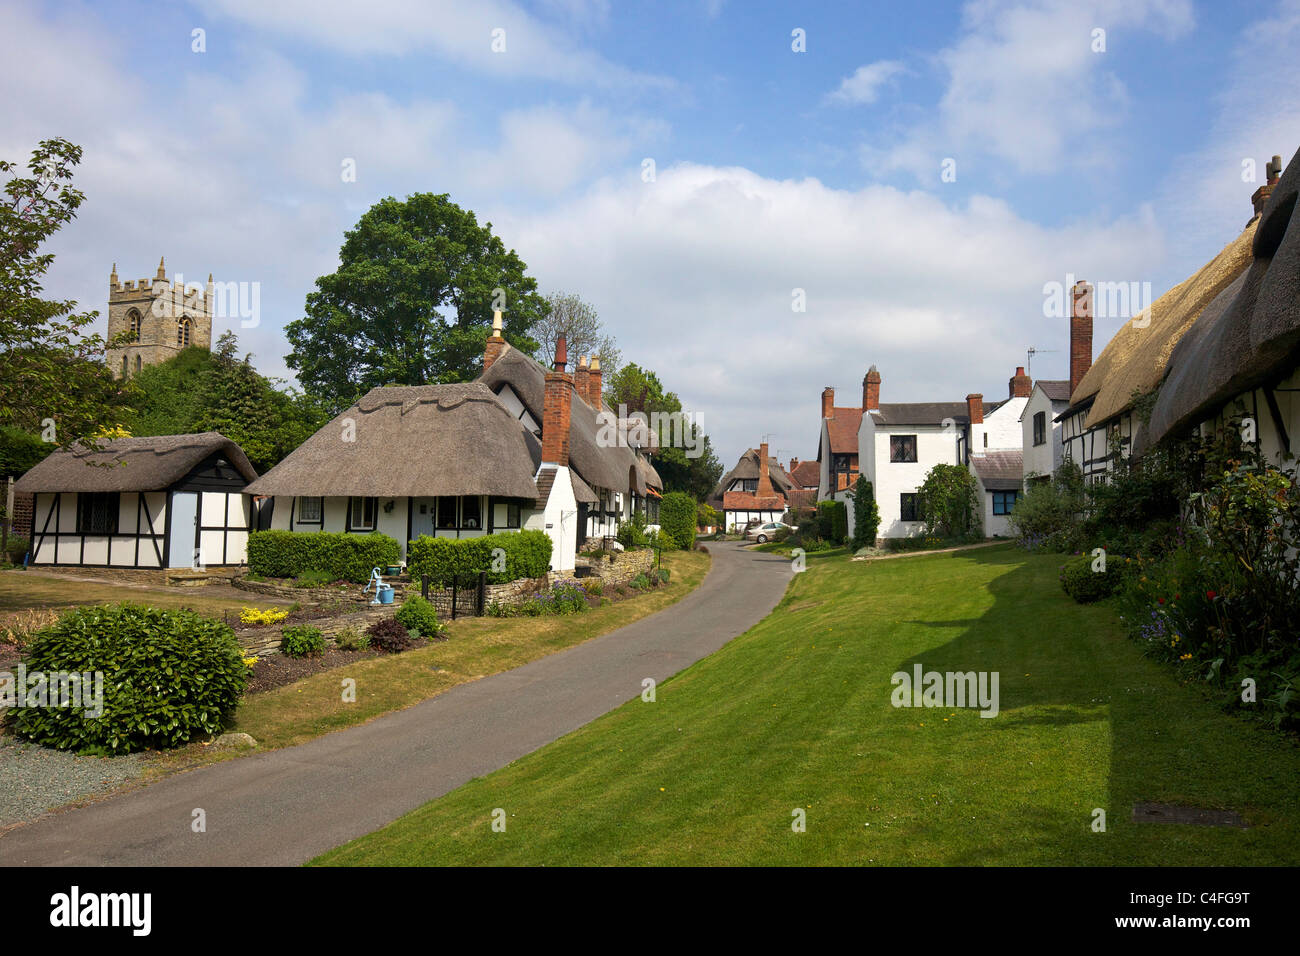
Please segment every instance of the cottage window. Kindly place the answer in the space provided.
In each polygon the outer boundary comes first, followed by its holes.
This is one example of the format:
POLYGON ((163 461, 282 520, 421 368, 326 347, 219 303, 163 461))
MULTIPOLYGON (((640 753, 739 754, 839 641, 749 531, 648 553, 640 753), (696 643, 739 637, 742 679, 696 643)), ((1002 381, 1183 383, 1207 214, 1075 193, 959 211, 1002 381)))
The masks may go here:
POLYGON ((1037 446, 1045 444, 1046 440, 1046 433, 1045 412, 1037 412, 1033 417, 1033 445, 1037 446))
POLYGON ((436 528, 442 530, 454 530, 458 527, 457 518, 457 498, 453 496, 440 496, 437 501, 436 528))
POLYGON ((920 521, 919 498, 917 493, 900 493, 900 520, 905 521, 920 521))
POLYGON ((992 499, 993 515, 1010 515, 1018 497, 1018 492, 1013 490, 1011 491, 996 491, 990 492, 992 499))
POLYGON ((298 523, 321 523, 323 512, 323 497, 299 497, 298 502, 298 523))
POLYGON ((119 509, 119 493, 83 493, 78 495, 78 507, 77 532, 81 534, 116 534, 119 509))
POLYGON ((482 527, 481 512, 481 499, 477 496, 464 496, 462 500, 462 527, 469 529, 478 529, 482 527))
POLYGON ((375 529, 377 512, 377 499, 373 497, 354 497, 350 497, 349 522, 349 529, 355 531, 370 531, 375 529))
POLYGON ((125 355, 122 358, 122 377, 125 378, 128 373, 128 359, 125 355))
POLYGON ((890 436, 890 461, 896 463, 917 463, 917 435, 896 435, 890 436))
POLYGON ((520 527, 520 517, 521 513, 520 506, 517 502, 511 502, 506 505, 506 528, 516 529, 520 527))

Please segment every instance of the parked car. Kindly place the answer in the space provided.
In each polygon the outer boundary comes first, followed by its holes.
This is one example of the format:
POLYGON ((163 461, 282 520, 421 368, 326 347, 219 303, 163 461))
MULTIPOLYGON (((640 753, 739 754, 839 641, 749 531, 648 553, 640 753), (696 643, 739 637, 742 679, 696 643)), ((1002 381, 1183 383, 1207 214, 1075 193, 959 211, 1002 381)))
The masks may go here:
POLYGON ((752 522, 745 531, 745 537, 761 544, 773 539, 783 530, 787 533, 794 532, 794 528, 779 521, 771 522, 752 522))

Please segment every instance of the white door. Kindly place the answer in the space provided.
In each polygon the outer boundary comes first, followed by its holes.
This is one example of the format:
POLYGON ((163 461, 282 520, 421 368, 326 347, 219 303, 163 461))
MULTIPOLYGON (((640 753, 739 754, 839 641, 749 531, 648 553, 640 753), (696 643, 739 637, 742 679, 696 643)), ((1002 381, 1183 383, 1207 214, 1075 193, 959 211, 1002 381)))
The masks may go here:
POLYGON ((411 499, 411 539, 415 540, 422 535, 434 536, 434 528, 436 497, 416 497, 411 499))
POLYGON ((168 553, 168 567, 193 567, 197 565, 195 550, 197 546, 198 494, 191 492, 176 492, 171 495, 170 506, 170 541, 168 553))

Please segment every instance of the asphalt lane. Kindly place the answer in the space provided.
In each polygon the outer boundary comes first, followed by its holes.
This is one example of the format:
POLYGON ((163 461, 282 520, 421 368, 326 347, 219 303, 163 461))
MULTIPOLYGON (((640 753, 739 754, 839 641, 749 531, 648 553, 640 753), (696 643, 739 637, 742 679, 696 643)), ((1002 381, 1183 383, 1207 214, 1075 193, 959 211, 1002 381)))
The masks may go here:
POLYGON ((295 865, 379 827, 470 780, 497 769, 578 728, 640 694, 646 676, 660 682, 715 651, 766 616, 779 601, 791 576, 791 562, 781 556, 748 551, 732 543, 709 543, 713 566, 698 589, 672 606, 618 630, 512 670, 459 686, 410 708, 303 744, 171 776, 150 786, 73 811, 52 814, 0 836, 0 865, 119 865, 256 866, 295 865), (195 833, 191 825, 196 808, 205 811, 206 832, 195 833))

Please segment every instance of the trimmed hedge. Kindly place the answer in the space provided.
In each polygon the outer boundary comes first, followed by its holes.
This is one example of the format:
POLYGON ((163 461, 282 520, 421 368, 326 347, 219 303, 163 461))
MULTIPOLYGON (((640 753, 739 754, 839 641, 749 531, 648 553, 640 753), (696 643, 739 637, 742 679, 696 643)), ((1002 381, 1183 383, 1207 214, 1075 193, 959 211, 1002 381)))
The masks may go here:
POLYGON ((249 570, 254 574, 278 578, 297 577, 305 572, 315 571, 328 573, 332 580, 368 581, 373 568, 397 564, 400 559, 400 545, 395 539, 377 532, 362 535, 333 532, 291 532, 284 529, 250 532, 247 548, 249 570))
POLYGON ((487 583, 503 583, 522 578, 536 578, 545 576, 550 567, 552 552, 551 537, 541 530, 526 530, 521 532, 501 533, 462 539, 438 538, 422 535, 410 543, 408 549, 408 569, 415 581, 427 574, 432 585, 440 587, 451 586, 453 574, 463 583, 471 576, 487 571, 487 583), (494 569, 493 550, 501 548, 505 555, 504 570, 494 569))
POLYGON ((661 501, 659 515, 659 524, 664 533, 673 540, 678 548, 689 551, 693 546, 697 521, 697 503, 688 494, 681 492, 672 492, 665 495, 661 501))
POLYGON ((1095 559, 1089 552, 1067 560, 1061 567, 1059 578, 1064 591, 1078 603, 1090 603, 1109 597, 1117 592, 1123 583, 1122 568, 1122 557, 1109 555, 1104 571, 1094 571, 1092 567, 1095 559))
POLYGON ((819 537, 837 544, 843 544, 847 537, 848 527, 847 506, 843 501, 827 500, 817 502, 817 524, 819 537))
POLYGON ((229 626, 187 610, 164 609, 132 604, 75 608, 32 637, 25 662, 29 677, 29 704, 34 673, 102 673, 102 715, 87 714, 85 707, 39 706, 19 708, 10 712, 15 731, 21 737, 57 749, 104 755, 183 745, 197 736, 218 733, 235 711, 249 673, 241 649, 229 626))

